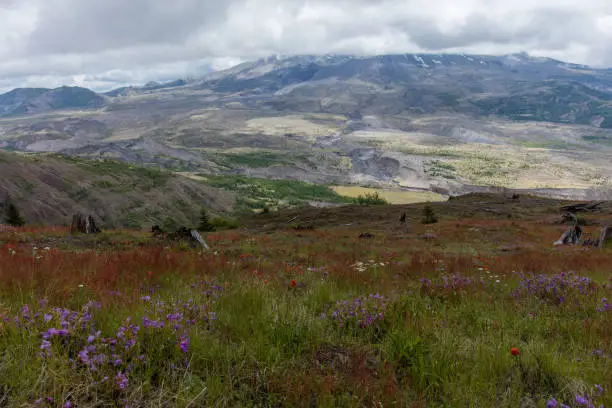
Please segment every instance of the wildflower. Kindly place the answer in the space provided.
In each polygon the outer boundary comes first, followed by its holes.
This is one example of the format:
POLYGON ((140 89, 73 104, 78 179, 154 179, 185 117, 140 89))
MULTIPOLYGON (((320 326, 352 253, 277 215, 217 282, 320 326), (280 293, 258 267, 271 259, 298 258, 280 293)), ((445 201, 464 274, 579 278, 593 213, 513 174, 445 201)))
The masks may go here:
POLYGON ((141 299, 141 300, 146 301, 150 301, 151 299, 151 297, 147 295, 148 296, 143 296, 141 299))
POLYGON ((547 403, 547 408, 557 408, 558 406, 558 404, 555 398, 551 398, 547 403))
POLYGON ((187 353, 188 352, 189 344, 189 338, 185 337, 183 337, 180 342, 179 345, 179 347, 183 353, 187 353))
POLYGON ((64 408, 72 408, 72 403, 70 401, 66 401, 64 405, 64 408))
POLYGON ((589 403, 588 399, 580 395, 577 395, 575 399, 576 403, 580 405, 588 405, 589 403))
POLYGON ((41 350, 48 350, 50 348, 51 344, 48 340, 43 340, 40 347, 41 350))
POLYGON ((95 340, 95 336, 93 335, 89 335, 87 341, 89 343, 91 343, 95 340))
POLYGON ((295 287, 297 284, 295 280, 292 280, 291 283, 291 287, 295 287))
POLYGON ((128 380, 126 376, 121 372, 119 372, 116 377, 116 379, 115 377, 117 385, 120 389, 124 389, 126 388, 128 384, 128 380))
POLYGON ((50 314, 44 314, 44 317, 43 315, 44 322, 48 322, 52 320, 53 316, 50 314))
POLYGON ((514 347, 513 346, 510 350, 511 355, 516 356, 520 355, 520 353, 518 349, 519 348, 514 347))

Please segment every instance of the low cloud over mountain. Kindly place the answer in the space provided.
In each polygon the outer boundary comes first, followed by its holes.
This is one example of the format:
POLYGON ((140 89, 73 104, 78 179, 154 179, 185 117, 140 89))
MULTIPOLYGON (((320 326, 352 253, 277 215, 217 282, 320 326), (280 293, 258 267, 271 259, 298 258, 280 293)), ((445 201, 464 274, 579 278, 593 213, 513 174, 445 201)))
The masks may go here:
POLYGON ((612 4, 605 0, 543 0, 538 2, 494 0, 324 0, 175 0, 171 2, 140 0, 126 2, 118 0, 0 0, 0 91, 20 86, 54 87, 61 85, 78 85, 103 90, 127 84, 200 75, 212 68, 224 68, 237 62, 272 54, 338 53, 367 54, 414 52, 460 52, 495 54, 527 51, 534 55, 545 55, 573 62, 602 66, 612 65, 609 48, 612 38, 612 4))

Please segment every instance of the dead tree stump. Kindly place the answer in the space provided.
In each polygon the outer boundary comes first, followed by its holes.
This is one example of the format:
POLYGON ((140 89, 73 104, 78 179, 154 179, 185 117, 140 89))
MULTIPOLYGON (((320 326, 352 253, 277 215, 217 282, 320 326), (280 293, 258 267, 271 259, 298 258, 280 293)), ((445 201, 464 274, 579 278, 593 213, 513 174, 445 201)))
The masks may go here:
POLYGON ((608 242, 612 241, 612 227, 608 226, 606 226, 602 228, 602 229, 598 245, 599 248, 602 249, 605 247, 608 242))
POLYGON ((577 245, 580 243, 582 236, 582 230, 579 225, 579 221, 577 216, 573 213, 569 213, 568 217, 573 220, 573 226, 571 227, 562 235, 560 239, 554 242, 554 246, 563 245, 577 245))
POLYGON ((96 234, 101 232, 94 219, 91 215, 85 216, 82 214, 78 213, 73 216, 71 227, 71 233, 96 234))
POLYGON ((554 245, 575 245, 579 244, 582 236, 582 230, 579 225, 575 225, 567 230, 561 237, 561 238, 554 243, 554 245))

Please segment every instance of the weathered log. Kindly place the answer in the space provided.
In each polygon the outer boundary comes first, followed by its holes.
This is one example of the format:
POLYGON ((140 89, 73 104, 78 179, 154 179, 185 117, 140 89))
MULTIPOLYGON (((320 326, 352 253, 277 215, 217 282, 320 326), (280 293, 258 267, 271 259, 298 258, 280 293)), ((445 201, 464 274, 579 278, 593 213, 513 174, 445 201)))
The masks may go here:
POLYGON ((602 205, 606 201, 596 201, 594 202, 582 203, 564 206, 559 209, 563 212, 567 212, 571 213, 584 212, 594 211, 598 209, 598 207, 602 205))
POLYGON ((101 232, 94 219, 91 215, 85 216, 82 214, 78 213, 73 216, 71 227, 71 233, 96 234, 101 232))

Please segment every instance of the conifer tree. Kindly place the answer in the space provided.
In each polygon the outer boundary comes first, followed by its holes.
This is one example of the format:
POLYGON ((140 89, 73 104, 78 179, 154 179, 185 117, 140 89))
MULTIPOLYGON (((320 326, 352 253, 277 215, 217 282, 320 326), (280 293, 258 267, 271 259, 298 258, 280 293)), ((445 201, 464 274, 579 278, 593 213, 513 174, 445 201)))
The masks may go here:
POLYGON ((209 232, 214 230, 214 226, 210 223, 210 218, 209 220, 208 214, 205 208, 202 208, 200 214, 199 224, 197 228, 200 231, 205 232, 209 232))
POLYGON ((423 212, 423 218, 422 223, 425 224, 433 224, 438 222, 438 219, 434 212, 434 211, 431 206, 428 204, 424 207, 423 212))
POLYGON ((25 219, 21 215, 19 211, 15 205, 11 202, 9 202, 6 208, 6 220, 7 224, 17 227, 25 225, 25 219))

